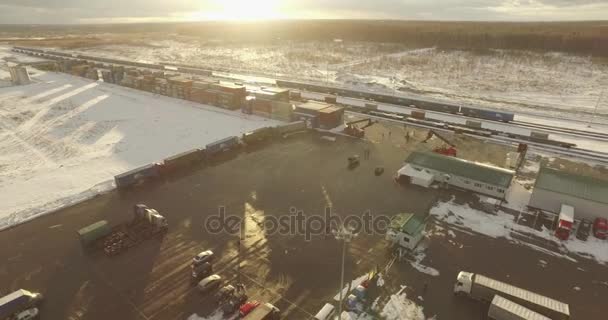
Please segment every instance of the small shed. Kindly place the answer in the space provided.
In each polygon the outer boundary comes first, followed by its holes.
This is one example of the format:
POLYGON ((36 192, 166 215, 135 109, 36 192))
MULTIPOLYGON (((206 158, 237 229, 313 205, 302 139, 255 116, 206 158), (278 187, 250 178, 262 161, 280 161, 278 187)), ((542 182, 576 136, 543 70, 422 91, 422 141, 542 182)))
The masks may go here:
POLYGON ((422 239, 424 235, 424 231, 427 223, 426 219, 422 219, 414 214, 410 213, 400 213, 393 217, 386 233, 386 239, 400 248, 411 250, 415 249, 415 248, 422 239))

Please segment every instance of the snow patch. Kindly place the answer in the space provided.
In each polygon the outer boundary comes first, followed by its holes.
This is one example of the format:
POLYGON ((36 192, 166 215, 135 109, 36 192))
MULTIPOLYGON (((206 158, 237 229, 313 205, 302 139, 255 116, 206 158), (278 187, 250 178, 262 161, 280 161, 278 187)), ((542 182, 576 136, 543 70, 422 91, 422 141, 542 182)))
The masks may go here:
POLYGON ((410 263, 412 267, 413 267, 420 272, 427 274, 431 276, 439 276, 440 272, 438 270, 428 266, 422 264, 422 262, 426 256, 425 250, 427 250, 425 246, 421 245, 414 251, 414 255, 413 256, 414 260, 410 263))
POLYGON ((599 239, 589 237, 587 241, 582 241, 572 237, 566 241, 560 241, 554 236, 550 230, 544 228, 540 231, 515 223, 514 217, 500 210, 494 214, 490 214, 482 211, 471 208, 468 204, 460 205, 451 200, 447 202, 439 202, 430 210, 430 214, 434 216, 437 220, 450 224, 453 229, 467 232, 468 230, 494 238, 505 238, 514 243, 527 246, 535 250, 554 256, 576 262, 576 260, 568 256, 569 252, 586 257, 592 257, 597 261, 604 264, 608 263, 608 243, 599 239), (520 240, 521 237, 529 237, 532 236, 540 238, 550 241, 558 247, 561 252, 554 251, 520 240), (512 234, 517 234, 519 238, 514 238, 512 234))

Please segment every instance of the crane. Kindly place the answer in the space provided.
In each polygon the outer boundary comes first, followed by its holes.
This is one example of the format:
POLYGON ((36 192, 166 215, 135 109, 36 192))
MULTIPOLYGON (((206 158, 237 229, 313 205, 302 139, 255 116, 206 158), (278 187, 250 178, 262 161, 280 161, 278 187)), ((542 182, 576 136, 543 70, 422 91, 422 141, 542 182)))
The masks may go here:
POLYGON ((451 156, 456 157, 457 155, 457 151, 456 146, 447 139, 435 131, 433 130, 429 130, 426 139, 421 142, 425 143, 434 137, 434 136, 438 138, 444 142, 445 144, 449 146, 449 147, 444 146, 433 149, 434 152, 448 156, 451 156))
POLYGON ((366 128, 376 123, 370 118, 366 118, 368 119, 364 119, 348 122, 345 124, 346 126, 344 129, 344 133, 355 137, 362 138, 364 137, 366 128), (360 127, 357 127, 356 124, 367 122, 364 126, 360 127))

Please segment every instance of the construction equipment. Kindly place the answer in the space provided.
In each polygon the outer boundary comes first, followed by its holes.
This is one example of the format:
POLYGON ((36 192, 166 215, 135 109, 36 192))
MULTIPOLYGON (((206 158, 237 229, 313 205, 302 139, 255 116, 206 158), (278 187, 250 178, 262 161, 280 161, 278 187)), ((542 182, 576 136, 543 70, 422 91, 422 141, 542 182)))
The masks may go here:
POLYGON ((366 135, 364 130, 368 127, 376 123, 370 118, 366 118, 368 119, 363 119, 349 122, 345 123, 346 127, 344 129, 344 133, 358 138, 362 138, 366 135), (363 122, 368 122, 363 126, 361 127, 355 126, 360 123, 365 123, 363 122))
POLYGON ((426 139, 421 143, 425 143, 434 137, 434 136, 438 138, 444 142, 447 146, 447 148, 445 145, 440 147, 434 148, 432 151, 443 155, 455 157, 457 156, 457 151, 456 146, 447 139, 435 131, 433 130, 429 130, 426 139))

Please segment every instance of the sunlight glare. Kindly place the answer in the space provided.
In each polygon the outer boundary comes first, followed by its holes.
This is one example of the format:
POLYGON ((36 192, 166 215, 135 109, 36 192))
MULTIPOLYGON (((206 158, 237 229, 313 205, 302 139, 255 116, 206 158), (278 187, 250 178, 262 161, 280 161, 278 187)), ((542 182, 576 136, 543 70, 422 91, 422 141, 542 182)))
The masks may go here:
POLYGON ((236 20, 240 21, 249 20, 262 20, 277 19, 281 18, 279 10, 279 0, 258 0, 254 1, 248 0, 211 0, 211 10, 202 10, 193 14, 193 18, 196 20, 236 20))

